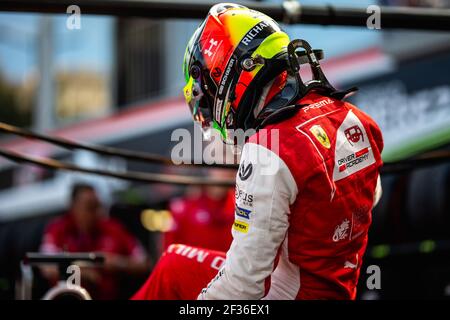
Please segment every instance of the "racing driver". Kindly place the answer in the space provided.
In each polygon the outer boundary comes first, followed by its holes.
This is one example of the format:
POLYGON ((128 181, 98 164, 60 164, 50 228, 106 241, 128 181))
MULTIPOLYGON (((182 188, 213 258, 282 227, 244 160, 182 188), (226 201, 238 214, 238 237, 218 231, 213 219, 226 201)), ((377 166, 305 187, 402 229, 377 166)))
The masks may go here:
POLYGON ((382 163, 380 155, 383 147, 382 135, 377 125, 368 115, 343 99, 354 90, 338 91, 327 80, 320 67, 321 50, 313 50, 305 40, 290 40, 273 19, 263 14, 235 4, 223 3, 214 6, 189 41, 184 58, 184 71, 186 82, 184 93, 194 118, 204 129, 213 128, 218 130, 226 143, 236 143, 232 132, 253 130, 253 134, 245 141, 236 178, 236 196, 235 219, 232 228, 233 241, 227 254, 179 244, 170 246, 163 255, 148 280, 133 298, 139 299, 355 299, 357 283, 368 238, 368 230, 371 223, 371 211, 381 196, 379 172, 382 163), (304 82, 302 78, 304 66, 310 68, 313 79, 304 82))

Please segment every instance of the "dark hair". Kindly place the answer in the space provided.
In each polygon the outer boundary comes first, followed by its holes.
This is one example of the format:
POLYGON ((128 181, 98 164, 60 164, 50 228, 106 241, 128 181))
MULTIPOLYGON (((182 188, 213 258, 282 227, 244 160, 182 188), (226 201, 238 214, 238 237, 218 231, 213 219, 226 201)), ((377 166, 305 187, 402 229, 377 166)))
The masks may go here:
POLYGON ((72 186, 71 195, 71 199, 70 197, 71 203, 73 203, 78 195, 82 192, 87 190, 88 191, 94 191, 95 193, 95 189, 92 185, 85 183, 77 183, 72 186))

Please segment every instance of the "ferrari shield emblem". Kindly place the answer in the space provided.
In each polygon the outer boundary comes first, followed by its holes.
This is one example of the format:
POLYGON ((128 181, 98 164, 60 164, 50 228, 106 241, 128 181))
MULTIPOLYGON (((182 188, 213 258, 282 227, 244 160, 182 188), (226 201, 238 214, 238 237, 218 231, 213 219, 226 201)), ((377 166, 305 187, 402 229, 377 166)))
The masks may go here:
POLYGON ((315 125, 310 128, 310 131, 315 137, 325 148, 329 149, 331 145, 330 142, 330 141, 326 133, 323 128, 319 125, 315 125))

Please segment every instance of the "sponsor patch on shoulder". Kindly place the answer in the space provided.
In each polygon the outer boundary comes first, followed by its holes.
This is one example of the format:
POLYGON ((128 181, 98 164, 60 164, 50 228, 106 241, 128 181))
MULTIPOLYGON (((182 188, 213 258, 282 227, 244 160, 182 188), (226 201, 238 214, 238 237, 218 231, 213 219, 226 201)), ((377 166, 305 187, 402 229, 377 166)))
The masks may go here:
POLYGON ((235 211, 236 215, 238 216, 246 219, 250 219, 251 210, 245 209, 238 206, 236 206, 235 211))
POLYGON ((346 117, 337 131, 335 157, 335 164, 333 172, 333 180, 337 181, 345 178, 375 163, 375 159, 368 135, 360 119, 351 111, 349 111, 346 117))
POLYGON ((249 228, 249 224, 245 222, 239 220, 235 220, 233 225, 233 229, 238 232, 244 233, 248 233, 249 228))

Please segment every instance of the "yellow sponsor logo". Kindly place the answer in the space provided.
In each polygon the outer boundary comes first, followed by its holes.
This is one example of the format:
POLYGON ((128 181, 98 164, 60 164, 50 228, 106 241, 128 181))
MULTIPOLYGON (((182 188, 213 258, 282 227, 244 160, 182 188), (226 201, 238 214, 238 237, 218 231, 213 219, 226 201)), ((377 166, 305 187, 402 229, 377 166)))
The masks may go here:
POLYGON ((310 131, 315 137, 325 148, 329 149, 331 145, 330 141, 326 133, 323 128, 319 125, 315 125, 310 128, 310 131))
POLYGON ((243 233, 247 233, 249 229, 249 224, 242 221, 236 220, 235 221, 233 225, 233 229, 236 231, 243 233))

